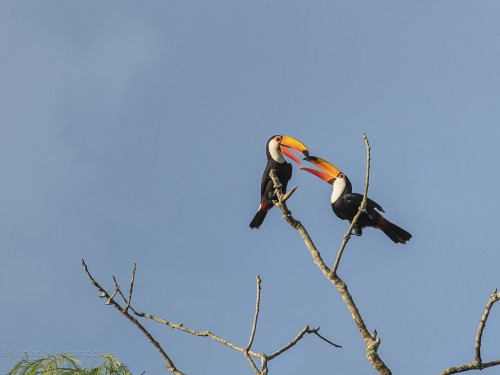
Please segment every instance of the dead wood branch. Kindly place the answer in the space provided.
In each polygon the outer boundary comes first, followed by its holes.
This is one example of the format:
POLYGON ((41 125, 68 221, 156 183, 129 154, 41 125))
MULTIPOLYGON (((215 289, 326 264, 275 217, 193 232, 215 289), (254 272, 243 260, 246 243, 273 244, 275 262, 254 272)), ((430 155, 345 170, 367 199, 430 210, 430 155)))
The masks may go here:
POLYGON ((250 364, 255 373, 258 375, 260 374, 260 372, 255 364, 255 363, 249 354, 249 351, 252 345, 254 340, 257 327, 258 315, 259 315, 260 307, 261 280, 259 275, 257 275, 256 280, 257 283, 256 300, 254 318, 250 336, 249 341, 243 352, 246 358, 250 364))
POLYGON ((257 375, 268 375, 268 370, 267 363, 285 352, 295 345, 307 334, 313 333, 330 344, 336 347, 341 347, 335 344, 318 334, 319 328, 311 329, 307 326, 300 331, 298 335, 280 349, 274 352, 269 356, 262 352, 257 352, 250 350, 256 334, 260 306, 261 282, 260 276, 256 276, 257 284, 255 310, 252 327, 248 343, 245 347, 238 346, 214 334, 210 330, 202 331, 197 331, 186 327, 182 324, 177 324, 150 314, 139 312, 132 306, 132 296, 135 278, 136 264, 134 264, 130 285, 129 294, 127 298, 122 291, 114 275, 113 280, 115 289, 111 296, 105 289, 103 289, 92 276, 84 260, 82 258, 82 265, 87 275, 91 282, 100 293, 100 298, 106 298, 106 304, 111 305, 134 324, 149 340, 157 349, 168 364, 165 368, 169 371, 176 375, 186 375, 177 369, 170 358, 160 345, 146 329, 146 328, 139 323, 136 318, 129 313, 129 309, 135 316, 146 318, 156 322, 192 335, 200 337, 209 337, 218 342, 236 351, 243 353, 245 357, 249 362, 252 369, 257 375), (125 303, 125 308, 115 300, 115 295, 119 295, 125 303), (259 370, 252 357, 261 361, 261 370, 259 370))
POLYGON ((364 213, 366 209, 369 183, 370 168, 371 154, 371 148, 368 139, 363 132, 363 138, 365 142, 366 150, 366 172, 364 193, 363 198, 361 204, 346 233, 337 255, 334 265, 331 269, 331 273, 335 274, 336 273, 344 250, 351 236, 353 229, 362 213, 364 213))
POLYGON ((491 367, 495 366, 500 365, 500 360, 490 361, 492 362, 483 363, 481 356, 481 344, 483 332, 492 307, 500 298, 500 294, 495 288, 495 290, 490 297, 487 303, 479 324, 475 340, 475 351, 476 355, 474 360, 466 364, 460 366, 447 368, 439 375, 447 375, 459 373, 474 370, 482 370, 491 367))
POLYGON ((136 263, 134 263, 134 264, 131 277, 130 287, 128 299, 127 298, 125 310, 127 312, 130 307, 133 291, 135 277, 136 267, 136 263))
POLYGON ((110 304, 114 307, 137 327, 148 339, 155 347, 160 353, 167 363, 166 369, 176 375, 185 375, 184 373, 178 370, 170 358, 161 346, 153 337, 146 328, 139 323, 136 318, 132 316, 114 300, 114 296, 119 290, 119 285, 115 282, 116 289, 114 294, 113 292, 113 297, 109 295, 107 291, 103 289, 97 281, 93 277, 89 271, 87 266, 84 260, 82 258, 82 265, 87 275, 91 282, 99 291, 102 298, 107 298, 107 304, 110 304))
POLYGON ((299 220, 294 219, 286 204, 286 200, 291 194, 288 193, 284 194, 281 190, 281 186, 274 170, 270 170, 270 176, 273 180, 277 199, 274 204, 281 210, 287 223, 299 232, 316 265, 324 275, 337 289, 350 312, 365 342, 366 348, 366 355, 371 365, 382 375, 392 375, 391 371, 382 360, 378 354, 377 351, 381 341, 375 334, 370 334, 352 297, 347 288, 346 284, 337 274, 337 270, 342 254, 349 239, 350 234, 359 216, 366 205, 369 178, 370 160, 370 148, 368 140, 365 134, 363 134, 367 152, 367 162, 365 186, 365 192, 361 206, 355 218, 354 218, 341 246, 334 265, 331 269, 326 265, 308 233, 306 229, 299 220))

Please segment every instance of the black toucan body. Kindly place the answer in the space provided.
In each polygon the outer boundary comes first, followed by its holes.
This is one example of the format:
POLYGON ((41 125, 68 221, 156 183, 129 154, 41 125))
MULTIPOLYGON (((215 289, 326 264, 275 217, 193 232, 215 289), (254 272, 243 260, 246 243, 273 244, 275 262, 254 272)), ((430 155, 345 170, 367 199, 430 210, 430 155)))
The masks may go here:
POLYGON ((277 177, 282 185, 281 189, 285 192, 287 187, 288 182, 292 176, 292 165, 285 160, 283 154, 291 158, 300 164, 300 162, 297 158, 288 148, 294 149, 308 156, 307 147, 297 140, 291 137, 283 135, 275 135, 269 139, 266 145, 267 163, 261 181, 261 198, 258 210, 250 224, 250 228, 259 228, 263 222, 268 212, 273 206, 273 201, 275 198, 274 184, 269 174, 272 169, 275 169, 277 177))
MULTIPOLYGON (((352 186, 347 176, 327 161, 318 157, 310 156, 308 160, 324 171, 325 173, 315 170, 307 168, 301 168, 307 171, 330 183, 333 187, 331 198, 331 205, 336 216, 343 220, 352 221, 357 213, 363 198, 363 194, 352 193, 352 186)), ((369 227, 373 227, 382 230, 393 242, 404 244, 411 239, 412 235, 405 230, 384 218, 379 212, 385 212, 380 205, 374 201, 368 198, 365 211, 361 214, 353 228, 354 234, 360 236, 362 233, 362 228, 369 227)))

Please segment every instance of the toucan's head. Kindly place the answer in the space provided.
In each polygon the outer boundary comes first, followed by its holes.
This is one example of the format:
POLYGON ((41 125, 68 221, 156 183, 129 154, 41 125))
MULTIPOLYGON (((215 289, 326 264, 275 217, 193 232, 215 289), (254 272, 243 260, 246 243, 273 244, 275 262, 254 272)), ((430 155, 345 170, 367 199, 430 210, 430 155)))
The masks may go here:
POLYGON ((277 162, 282 163, 285 161, 283 154, 289 157, 300 165, 301 165, 300 160, 288 149, 293 149, 303 154, 307 158, 309 154, 307 147, 301 142, 289 136, 283 135, 275 135, 268 140, 266 151, 268 159, 271 158, 277 162))
POLYGON ((335 190, 340 194, 348 194, 352 193, 352 185, 350 181, 346 175, 342 172, 340 172, 338 176, 331 182, 334 192, 335 190))
POLYGON ((352 186, 347 176, 336 167, 332 164, 325 160, 319 157, 314 156, 310 156, 305 158, 323 171, 319 171, 314 169, 306 168, 300 168, 320 178, 333 186, 334 191, 337 191, 338 194, 348 193, 352 193, 352 186))

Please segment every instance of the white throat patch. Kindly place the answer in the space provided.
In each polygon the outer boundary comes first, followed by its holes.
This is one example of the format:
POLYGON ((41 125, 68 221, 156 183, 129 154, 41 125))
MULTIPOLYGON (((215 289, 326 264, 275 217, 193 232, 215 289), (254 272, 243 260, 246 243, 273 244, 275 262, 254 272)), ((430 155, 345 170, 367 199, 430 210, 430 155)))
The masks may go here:
POLYGON ((341 178, 337 178, 333 183, 333 189, 331 197, 331 204, 335 203, 338 198, 342 195, 345 190, 347 184, 346 183, 345 179, 341 178))
POLYGON ((284 157, 280 150, 280 146, 278 142, 276 140, 272 139, 269 143, 268 145, 268 149, 271 156, 273 160, 279 163, 284 163, 285 161, 284 157))

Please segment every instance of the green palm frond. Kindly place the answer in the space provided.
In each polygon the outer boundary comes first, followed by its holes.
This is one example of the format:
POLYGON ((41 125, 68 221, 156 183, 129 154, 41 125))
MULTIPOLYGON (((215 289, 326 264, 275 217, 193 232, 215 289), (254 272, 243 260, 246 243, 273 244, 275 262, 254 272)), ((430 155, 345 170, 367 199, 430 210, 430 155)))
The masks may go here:
POLYGON ((91 369, 90 375, 132 375, 127 366, 123 364, 119 361, 113 356, 109 354, 102 354, 97 357, 102 360, 103 364, 97 368, 91 369))
POLYGON ((87 370, 81 367, 75 358, 66 354, 60 354, 56 355, 51 355, 38 359, 31 360, 28 358, 19 361, 6 375, 132 375, 126 366, 120 362, 113 356, 108 354, 103 354, 96 357, 103 363, 100 366, 87 370))
POLYGON ((52 375, 75 374, 81 374, 77 371, 81 369, 77 360, 70 356, 65 354, 58 355, 49 355, 39 359, 31 360, 28 358, 22 360, 13 367, 6 375, 34 375, 43 374, 52 375))

